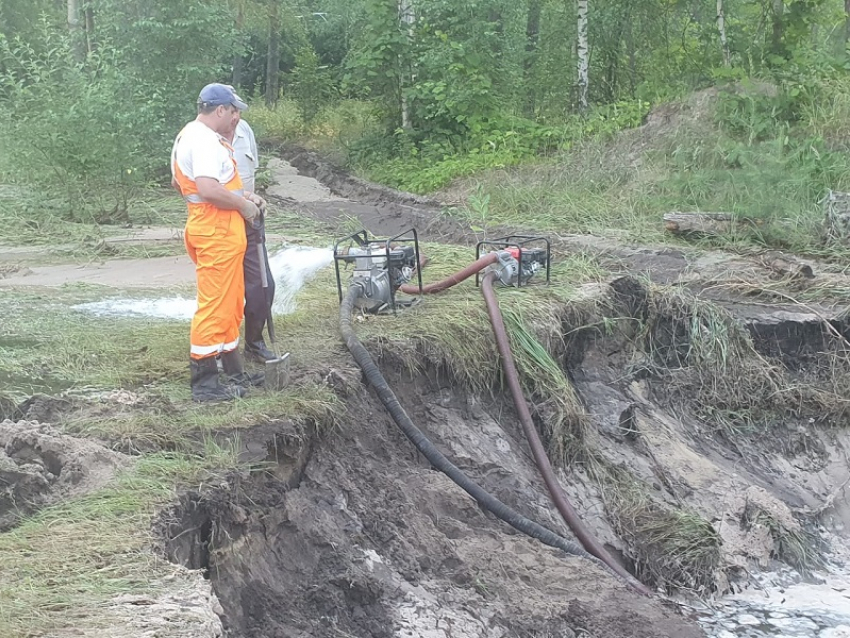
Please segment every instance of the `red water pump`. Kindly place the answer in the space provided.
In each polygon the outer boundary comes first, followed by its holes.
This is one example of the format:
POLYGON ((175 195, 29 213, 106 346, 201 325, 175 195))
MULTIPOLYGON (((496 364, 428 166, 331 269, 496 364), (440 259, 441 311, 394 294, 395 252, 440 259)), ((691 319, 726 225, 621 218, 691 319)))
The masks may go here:
MULTIPOLYGON (((498 280, 502 285, 520 287, 528 284, 530 279, 541 270, 545 271, 545 284, 550 284, 551 248, 549 240, 544 237, 523 235, 512 235, 490 240, 483 240, 476 245, 476 261, 480 258, 484 249, 488 248, 497 253, 497 261, 489 268, 496 272, 498 280)), ((476 285, 479 285, 479 274, 476 274, 476 285)))

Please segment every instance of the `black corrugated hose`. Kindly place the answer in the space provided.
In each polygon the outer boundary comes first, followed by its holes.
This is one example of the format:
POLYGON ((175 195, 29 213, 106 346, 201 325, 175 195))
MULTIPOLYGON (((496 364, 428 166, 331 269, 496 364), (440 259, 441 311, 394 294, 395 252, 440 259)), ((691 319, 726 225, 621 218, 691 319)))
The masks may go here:
POLYGON ((588 559, 604 568, 604 563, 584 550, 577 544, 568 540, 520 514, 500 501, 474 482, 444 456, 411 420, 389 386, 369 353, 356 336, 351 324, 351 317, 355 301, 363 292, 361 287, 355 284, 348 289, 340 308, 340 333, 347 347, 373 387, 382 403, 405 435, 433 466, 445 474, 487 510, 516 529, 548 545, 559 549, 568 554, 588 559))

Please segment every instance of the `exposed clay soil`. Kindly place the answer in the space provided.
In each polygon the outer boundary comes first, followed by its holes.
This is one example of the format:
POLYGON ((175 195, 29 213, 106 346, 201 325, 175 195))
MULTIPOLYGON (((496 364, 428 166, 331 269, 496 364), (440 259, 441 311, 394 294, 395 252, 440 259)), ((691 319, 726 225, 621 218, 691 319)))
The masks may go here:
MULTIPOLYGON (((208 572, 225 611, 225 628, 232 637, 432 636, 477 637, 493 636, 696 637, 703 633, 672 609, 633 593, 607 573, 581 559, 566 556, 517 533, 482 510, 448 478, 428 467, 371 396, 362 394, 357 376, 346 381, 355 392, 349 399, 345 425, 338 431, 321 434, 280 427, 277 431, 259 430, 250 435, 246 445, 265 450, 273 469, 261 475, 234 477, 226 489, 185 495, 180 505, 163 518, 169 554, 176 560, 208 572)), ((454 392, 449 382, 404 379, 390 368, 387 374, 411 414, 461 467, 510 505, 558 529, 540 483, 530 467, 516 429, 493 417, 506 409, 499 401, 486 406, 454 392)))

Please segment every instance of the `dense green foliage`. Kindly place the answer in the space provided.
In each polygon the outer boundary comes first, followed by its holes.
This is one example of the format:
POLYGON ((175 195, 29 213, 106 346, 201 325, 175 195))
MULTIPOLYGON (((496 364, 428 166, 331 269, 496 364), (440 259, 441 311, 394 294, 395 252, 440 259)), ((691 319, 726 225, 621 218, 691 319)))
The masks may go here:
MULTIPOLYGON (((0 153, 0 178, 28 187, 66 219, 120 220, 135 192, 146 184, 167 182, 167 151, 176 132, 191 116, 198 88, 210 81, 234 82, 254 100, 251 118, 264 137, 318 141, 342 151, 350 165, 370 177, 422 193, 445 186, 454 178, 552 156, 641 124, 652 105, 712 86, 730 87, 717 101, 715 130, 698 134, 686 131, 668 146, 655 149, 667 175, 638 206, 675 205, 679 207, 742 209, 741 189, 756 202, 746 213, 806 208, 828 188, 847 182, 846 143, 850 110, 850 84, 847 79, 847 17, 839 0, 724 0, 723 36, 717 18, 717 0, 617 0, 589 3, 589 112, 579 112, 576 91, 576 11, 573 4, 548 0, 246 0, 140 0, 70 0, 79 21, 69 26, 66 3, 0 1, 0 101, 8 118, 6 141, 0 153)), ((611 178, 594 181, 596 193, 611 178)))

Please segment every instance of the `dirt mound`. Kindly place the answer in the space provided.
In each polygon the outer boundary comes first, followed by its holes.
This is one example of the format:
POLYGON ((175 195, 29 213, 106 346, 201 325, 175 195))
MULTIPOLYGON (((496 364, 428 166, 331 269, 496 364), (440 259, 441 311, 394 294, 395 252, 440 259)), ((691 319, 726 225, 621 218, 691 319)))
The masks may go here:
POLYGON ((60 499, 89 492, 104 486, 115 473, 127 464, 128 458, 92 442, 63 435, 51 427, 35 421, 7 421, 0 422, 0 531, 11 528, 18 519, 60 499))

